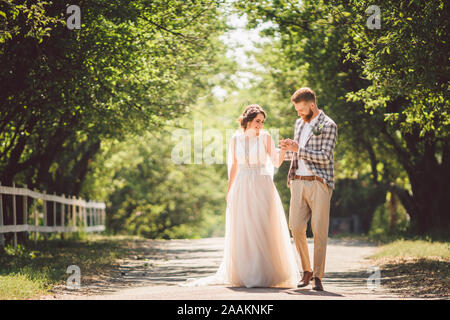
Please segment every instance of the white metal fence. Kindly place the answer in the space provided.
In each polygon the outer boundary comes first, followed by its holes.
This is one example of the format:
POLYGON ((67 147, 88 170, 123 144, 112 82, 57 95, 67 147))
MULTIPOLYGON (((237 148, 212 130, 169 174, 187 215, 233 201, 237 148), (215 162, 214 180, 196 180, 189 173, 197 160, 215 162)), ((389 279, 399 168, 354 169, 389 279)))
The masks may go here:
POLYGON ((101 231, 105 231, 105 203, 91 201, 87 202, 82 199, 53 195, 30 190, 25 187, 20 189, 14 185, 12 187, 4 186, 0 185, 0 246, 4 244, 4 233, 14 233, 14 247, 17 248, 17 233, 22 232, 34 232, 34 239, 36 242, 38 233, 53 233, 58 232, 63 233, 81 231, 88 232, 101 231), (9 212, 5 215, 4 195, 12 197, 12 209, 9 205, 9 212), (18 212, 17 196, 22 196, 23 204, 20 205, 22 212, 18 212), (12 218, 12 223, 5 224, 4 217, 12 218), (49 215, 48 205, 51 204, 53 213, 49 215), (19 215, 23 215, 20 219, 23 223, 17 224, 19 215), (33 199, 29 207, 28 197, 33 199), (53 221, 48 220, 50 215, 53 221))

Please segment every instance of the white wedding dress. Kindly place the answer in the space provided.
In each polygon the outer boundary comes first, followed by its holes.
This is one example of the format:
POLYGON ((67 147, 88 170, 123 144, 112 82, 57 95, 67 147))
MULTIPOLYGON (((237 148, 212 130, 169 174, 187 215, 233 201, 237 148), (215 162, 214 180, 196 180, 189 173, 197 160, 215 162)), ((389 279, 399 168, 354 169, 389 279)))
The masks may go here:
POLYGON ((182 286, 194 286, 220 284, 241 287, 265 287, 292 288, 296 287, 299 280, 299 273, 282 203, 273 181, 274 164, 278 163, 279 149, 276 149, 273 140, 267 130, 261 130, 259 136, 252 136, 239 130, 233 136, 229 145, 227 158, 228 162, 229 174, 234 154, 238 163, 238 169, 232 185, 229 191, 226 212, 226 222, 225 243, 223 260, 216 274, 205 278, 195 279, 188 279, 182 286))

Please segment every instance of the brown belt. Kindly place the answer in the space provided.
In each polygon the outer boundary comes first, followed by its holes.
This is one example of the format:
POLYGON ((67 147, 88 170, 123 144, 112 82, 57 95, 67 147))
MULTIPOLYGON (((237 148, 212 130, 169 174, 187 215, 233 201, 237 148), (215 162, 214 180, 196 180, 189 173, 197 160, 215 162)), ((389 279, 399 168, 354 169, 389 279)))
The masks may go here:
POLYGON ((306 180, 311 181, 317 180, 323 183, 325 183, 323 179, 321 177, 315 176, 303 176, 295 175, 294 179, 306 180))

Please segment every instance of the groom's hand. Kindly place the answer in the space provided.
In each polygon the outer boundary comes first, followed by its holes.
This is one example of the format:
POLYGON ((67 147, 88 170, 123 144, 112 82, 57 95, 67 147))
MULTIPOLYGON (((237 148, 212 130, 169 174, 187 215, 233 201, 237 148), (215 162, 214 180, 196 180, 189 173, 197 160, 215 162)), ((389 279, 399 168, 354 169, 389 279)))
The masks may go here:
POLYGON ((297 152, 299 148, 299 145, 294 141, 290 139, 284 139, 280 141, 280 145, 281 149, 290 151, 295 152, 297 152))
POLYGON ((280 141, 279 145, 281 149, 286 150, 287 147, 289 143, 289 141, 288 140, 290 139, 283 139, 281 140, 280 141))

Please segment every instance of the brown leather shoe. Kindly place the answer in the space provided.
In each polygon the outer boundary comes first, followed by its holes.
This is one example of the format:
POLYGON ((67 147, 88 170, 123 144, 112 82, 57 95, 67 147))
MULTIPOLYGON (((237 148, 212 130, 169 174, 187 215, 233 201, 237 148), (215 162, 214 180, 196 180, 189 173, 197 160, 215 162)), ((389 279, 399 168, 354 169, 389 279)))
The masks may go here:
POLYGON ((307 286, 310 282, 313 276, 313 272, 308 271, 304 271, 303 274, 303 276, 299 284, 298 285, 299 288, 307 286))
POLYGON ((313 288, 311 289, 318 291, 324 291, 323 285, 322 284, 320 278, 316 277, 314 277, 313 280, 313 288))

